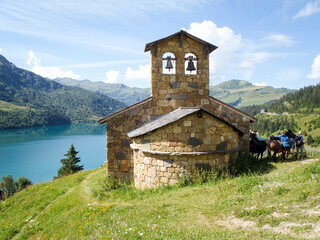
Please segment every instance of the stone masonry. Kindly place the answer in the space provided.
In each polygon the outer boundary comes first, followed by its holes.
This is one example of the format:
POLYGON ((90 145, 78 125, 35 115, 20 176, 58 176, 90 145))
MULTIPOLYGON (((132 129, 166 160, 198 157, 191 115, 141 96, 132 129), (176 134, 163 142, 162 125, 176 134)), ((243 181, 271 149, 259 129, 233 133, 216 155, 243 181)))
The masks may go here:
POLYGON ((192 174, 197 169, 203 167, 212 169, 216 169, 224 166, 228 163, 230 159, 234 159, 239 149, 238 133, 230 126, 224 123, 218 119, 204 112, 203 117, 198 117, 198 113, 194 113, 186 117, 143 136, 133 138, 134 140, 131 146, 134 151, 133 159, 134 163, 135 187, 142 189, 158 187, 164 184, 174 184, 178 182, 179 177, 192 174))
POLYGON ((181 174, 189 174, 200 164, 208 164, 214 168, 227 164, 230 158, 234 158, 240 150, 249 151, 249 131, 250 123, 256 119, 214 98, 209 96, 209 53, 216 49, 217 47, 185 32, 181 31, 177 33, 146 45, 145 51, 151 51, 151 97, 99 120, 100 124, 107 123, 107 167, 108 175, 118 179, 134 181, 137 188, 156 187, 165 184, 175 184, 181 174), (175 110, 180 107, 200 107, 204 111, 203 118, 198 118, 197 113, 186 116, 182 119, 173 122, 156 130, 137 137, 129 137, 128 133, 144 126, 175 110), (162 70, 164 53, 173 53, 176 59, 175 64, 176 70, 175 74, 164 74, 162 70), (197 75, 185 75, 185 57, 189 52, 197 57, 197 75))

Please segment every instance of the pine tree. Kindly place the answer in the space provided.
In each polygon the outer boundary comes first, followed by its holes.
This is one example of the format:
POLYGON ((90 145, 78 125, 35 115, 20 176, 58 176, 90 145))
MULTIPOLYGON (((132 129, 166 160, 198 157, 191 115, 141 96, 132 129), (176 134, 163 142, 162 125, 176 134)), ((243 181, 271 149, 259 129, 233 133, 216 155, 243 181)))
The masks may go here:
POLYGON ((83 165, 78 165, 76 164, 80 162, 80 157, 75 156, 79 153, 75 150, 75 149, 72 143, 71 146, 69 150, 66 154, 63 155, 67 157, 68 158, 61 159, 62 166, 58 171, 58 177, 60 177, 72 174, 77 172, 83 170, 83 165))
POLYGON ((308 145, 311 145, 314 141, 311 135, 308 135, 308 136, 306 141, 308 145))

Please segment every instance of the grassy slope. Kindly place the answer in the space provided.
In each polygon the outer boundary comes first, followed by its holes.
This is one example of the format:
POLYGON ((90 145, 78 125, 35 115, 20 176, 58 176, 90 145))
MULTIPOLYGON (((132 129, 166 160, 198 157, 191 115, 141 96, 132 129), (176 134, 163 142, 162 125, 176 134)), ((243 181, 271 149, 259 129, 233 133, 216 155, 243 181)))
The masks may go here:
MULTIPOLYGON (((13 111, 18 109, 19 110, 30 110, 30 108, 25 106, 20 106, 7 102, 0 100, 0 110, 5 111, 13 111)), ((31 109, 34 110, 36 109, 31 109)))
POLYGON ((0 239, 105 239, 109 238, 116 239, 263 239, 302 239, 307 237, 316 239, 320 230, 320 185, 320 161, 305 162, 294 162, 263 164, 261 169, 270 169, 263 174, 253 174, 213 181, 203 185, 196 185, 185 187, 171 187, 142 191, 128 187, 107 191, 103 190, 104 169, 83 172, 51 182, 38 184, 30 187, 1 204, 0 219, 0 239))
POLYGON ((295 90, 280 88, 275 88, 268 86, 256 86, 249 83, 245 81, 235 80, 231 80, 224 83, 214 86, 210 86, 211 95, 216 98, 227 103, 233 103, 241 97, 241 101, 235 106, 239 108, 240 107, 249 106, 254 104, 257 105, 263 104, 270 101, 274 100, 279 99, 284 95, 290 92, 294 92, 295 90), (232 86, 232 84, 237 84, 240 86, 232 86))

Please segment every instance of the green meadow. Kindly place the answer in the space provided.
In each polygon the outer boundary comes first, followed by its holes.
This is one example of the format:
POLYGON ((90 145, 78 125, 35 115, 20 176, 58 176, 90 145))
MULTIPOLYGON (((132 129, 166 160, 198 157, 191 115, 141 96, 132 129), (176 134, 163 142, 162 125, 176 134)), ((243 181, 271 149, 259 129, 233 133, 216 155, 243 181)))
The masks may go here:
POLYGON ((207 175, 199 175, 193 179, 187 178, 181 180, 178 185, 146 190, 137 190, 132 185, 120 183, 106 177, 105 168, 81 172, 73 175, 51 181, 30 186, 0 204, 0 239, 184 239, 319 239, 320 229, 320 161, 316 159, 310 159, 302 161, 274 162, 259 162, 251 158, 245 163, 246 169, 236 174, 218 172, 207 175))

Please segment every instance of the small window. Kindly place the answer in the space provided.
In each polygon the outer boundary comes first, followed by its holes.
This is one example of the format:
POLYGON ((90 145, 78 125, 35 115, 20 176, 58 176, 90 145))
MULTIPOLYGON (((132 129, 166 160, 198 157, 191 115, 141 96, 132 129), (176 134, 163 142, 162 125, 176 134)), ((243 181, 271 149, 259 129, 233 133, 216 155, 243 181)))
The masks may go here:
POLYGON ((188 75, 196 75, 197 73, 197 65, 198 59, 194 54, 190 53, 189 53, 185 55, 185 74, 188 75))
POLYGON ((163 74, 175 74, 176 72, 176 59, 173 53, 172 53, 169 52, 164 54, 162 60, 162 64, 163 74))

